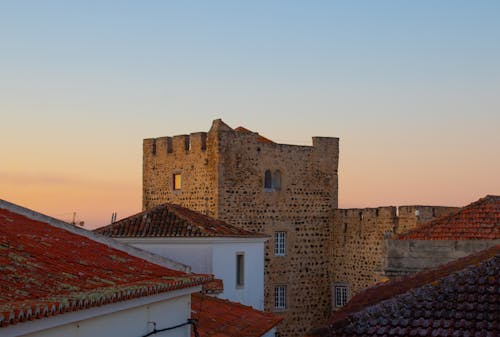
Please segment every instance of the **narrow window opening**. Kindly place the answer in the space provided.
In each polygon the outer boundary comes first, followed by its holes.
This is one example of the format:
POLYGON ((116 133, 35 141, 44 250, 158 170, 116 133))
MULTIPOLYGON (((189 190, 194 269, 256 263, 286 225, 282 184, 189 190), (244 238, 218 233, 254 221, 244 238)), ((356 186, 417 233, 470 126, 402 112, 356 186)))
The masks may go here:
POLYGON ((265 172, 264 183, 264 189, 267 190, 272 190, 272 175, 270 170, 266 170, 265 172))
POLYGON ((244 254, 239 252, 236 256, 236 286, 240 288, 244 286, 244 254))
POLYGON ((285 310, 286 308, 286 289, 287 289, 286 285, 281 285, 279 286, 275 286, 275 310, 285 310))
POLYGON ((275 232, 275 256, 285 256, 286 254, 286 232, 282 231, 278 231, 280 232, 275 232))
POLYGON ((338 308, 343 307, 348 301, 348 285, 346 284, 334 284, 333 287, 334 297, 333 295, 334 301, 334 306, 338 308))
POLYGON ((173 190, 181 190, 182 186, 182 181, 181 174, 179 173, 174 173, 173 176, 173 190))
POLYGON ((274 172, 272 180, 272 188, 275 190, 280 190, 281 188, 281 172, 278 170, 274 172))

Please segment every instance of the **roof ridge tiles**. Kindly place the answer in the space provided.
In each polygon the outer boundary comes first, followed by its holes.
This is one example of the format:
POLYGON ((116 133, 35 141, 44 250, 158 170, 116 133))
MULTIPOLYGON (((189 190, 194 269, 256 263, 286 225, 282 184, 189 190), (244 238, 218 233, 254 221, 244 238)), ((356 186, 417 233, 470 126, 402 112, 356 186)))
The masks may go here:
POLYGON ((500 196, 488 195, 448 215, 428 222, 414 229, 391 238, 391 240, 467 240, 471 239, 484 240, 495 240, 500 239, 500 196), (482 231, 486 227, 491 228, 491 231, 482 231))
POLYGON ((469 269, 477 267, 492 259, 500 259, 500 244, 471 255, 464 257, 434 268, 414 274, 400 277, 385 283, 379 283, 366 289, 352 298, 345 307, 334 313, 330 321, 331 325, 344 324, 349 316, 354 315, 364 309, 383 302, 389 300, 393 300, 397 296, 408 293, 415 295, 415 291, 424 286, 435 286, 442 280, 454 275, 465 272, 469 269))
POLYGON ((123 300, 198 286, 205 282, 213 280, 213 275, 189 274, 179 270, 170 269, 150 258, 145 259, 137 256, 139 250, 135 250, 96 234, 89 233, 81 229, 74 229, 66 224, 44 222, 53 219, 35 215, 33 219, 22 213, 24 209, 4 203, 0 203, 0 241, 5 249, 0 249, 1 287, 10 291, 0 292, 0 327, 35 318, 77 310, 123 300))
POLYGON ((268 235, 245 230, 209 216, 189 209, 179 205, 170 203, 166 203, 152 208, 152 209, 138 213, 108 225, 96 229, 93 231, 107 236, 116 237, 141 237, 145 238, 150 237, 248 237, 263 238, 268 237, 268 235), (145 227, 141 224, 145 222, 150 223, 150 227, 145 227))

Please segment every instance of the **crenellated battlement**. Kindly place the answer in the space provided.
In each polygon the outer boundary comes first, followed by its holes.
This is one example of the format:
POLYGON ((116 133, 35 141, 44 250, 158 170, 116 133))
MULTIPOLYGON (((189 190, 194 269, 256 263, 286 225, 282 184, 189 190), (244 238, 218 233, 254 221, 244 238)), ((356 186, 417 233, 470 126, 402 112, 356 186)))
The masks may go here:
POLYGON ((397 208, 393 206, 381 206, 383 207, 369 208, 362 208, 342 209, 338 209, 334 210, 334 214, 336 218, 347 218, 356 220, 356 219, 360 220, 365 220, 371 218, 393 218, 397 216, 397 208))
POLYGON ((454 207, 430 206, 411 205, 398 207, 390 206, 373 208, 333 209, 333 218, 331 224, 331 237, 333 256, 330 267, 334 282, 351 284, 351 293, 354 294, 378 281, 379 277, 380 264, 382 260, 382 243, 384 239, 407 231, 415 228, 438 217, 445 216, 458 209, 454 207))
POLYGON ((178 135, 171 137, 148 138, 143 140, 143 147, 144 155, 148 154, 153 156, 173 154, 180 154, 184 153, 187 154, 207 151, 207 132, 196 132, 189 135, 178 135))
POLYGON ((273 284, 287 284, 290 290, 287 300, 291 308, 285 313, 282 334, 292 336, 300 328, 309 327, 309 322, 329 311, 330 303, 324 296, 331 290, 328 275, 324 269, 329 262, 330 230, 331 210, 338 207, 338 173, 339 139, 331 137, 313 137, 310 146, 278 143, 242 127, 232 128, 218 119, 213 121, 209 131, 169 137, 144 139, 143 183, 143 208, 148 209, 166 202, 175 203, 212 216, 248 230, 269 234, 272 241, 275 231, 286 232, 286 255, 275 257, 271 241, 266 247, 265 272, 266 296, 264 305, 267 310, 272 310, 274 303, 273 284), (300 279, 302 285, 295 281, 300 279))

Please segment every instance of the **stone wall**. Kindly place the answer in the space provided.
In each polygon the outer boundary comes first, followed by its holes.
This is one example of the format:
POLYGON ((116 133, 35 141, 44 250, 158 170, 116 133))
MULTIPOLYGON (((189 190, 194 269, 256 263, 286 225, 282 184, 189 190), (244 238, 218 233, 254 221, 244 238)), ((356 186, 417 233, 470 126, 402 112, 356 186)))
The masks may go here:
POLYGON ((201 132, 185 135, 147 139, 143 140, 143 211, 166 202, 178 204, 214 217, 217 210, 217 153, 212 145, 216 143, 215 137, 207 137, 206 133, 201 132), (173 173, 181 173, 182 181, 182 187, 180 191, 173 191, 173 173))
POLYGON ((453 207, 425 206, 403 206, 397 207, 386 207, 359 209, 342 209, 334 210, 331 233, 330 275, 332 283, 344 283, 349 285, 350 297, 379 281, 382 269, 383 245, 383 239, 396 234, 403 233, 437 217, 444 216, 458 209, 453 207))
POLYGON ((419 224, 449 213, 456 208, 424 206, 409 206, 338 210, 338 176, 339 138, 313 137, 313 146, 299 146, 273 143, 248 130, 236 131, 217 119, 208 133, 196 133, 189 136, 164 137, 144 140, 144 157, 143 178, 144 182, 143 207, 147 209, 165 202, 175 203, 207 214, 248 230, 269 234, 271 238, 265 248, 265 310, 274 312, 274 286, 287 286, 287 304, 285 310, 276 312, 285 319, 276 329, 282 337, 302 336, 309 328, 323 324, 332 312, 332 283, 349 284, 351 296, 378 281, 381 267, 383 237, 413 229, 419 224), (286 255, 274 256, 274 233, 278 231, 286 232, 286 255), (281 182, 279 187, 265 188, 265 173, 268 169, 273 174, 280 172, 281 182), (182 174, 182 190, 174 191, 172 187, 172 176, 175 172, 182 174))
POLYGON ((460 240, 456 241, 448 240, 384 240, 383 247, 383 252, 382 269, 386 277, 392 278, 409 274, 421 271, 441 265, 488 248, 492 246, 500 244, 500 240, 460 240))
POLYGON ((176 203, 205 213, 246 229, 269 234, 273 237, 265 246, 265 310, 274 311, 274 286, 287 285, 287 308, 277 313, 285 318, 277 329, 281 336, 301 336, 311 327, 322 323, 329 317, 331 310, 329 278, 329 254, 331 213, 338 205, 338 138, 313 137, 313 146, 299 146, 279 144, 264 140, 256 133, 235 131, 217 119, 207 134, 199 133, 189 136, 166 137, 144 140, 143 192, 143 208, 147 209, 165 202, 176 203), (277 230, 286 232, 286 256, 274 256, 274 234, 277 230), (280 172, 281 182, 280 187, 264 188, 264 178, 266 169, 274 174, 280 172), (182 190, 174 191, 172 185, 172 175, 177 172, 182 175, 182 190))
POLYGON ((226 132, 221 137, 220 148, 221 172, 219 184, 219 218, 246 229, 270 234, 272 238, 265 249, 266 266, 265 279, 265 308, 269 311, 274 311, 274 286, 287 285, 287 309, 277 314, 284 316, 284 320, 277 329, 282 336, 301 336, 312 326, 323 323, 329 316, 331 311, 328 267, 329 257, 325 253, 328 249, 331 212, 337 205, 337 196, 338 138, 313 138, 313 146, 297 146, 264 142, 259 141, 258 135, 254 133, 244 133, 226 132), (274 234, 277 230, 286 232, 286 256, 274 256, 274 234), (281 188, 264 189, 265 170, 281 173, 281 188))

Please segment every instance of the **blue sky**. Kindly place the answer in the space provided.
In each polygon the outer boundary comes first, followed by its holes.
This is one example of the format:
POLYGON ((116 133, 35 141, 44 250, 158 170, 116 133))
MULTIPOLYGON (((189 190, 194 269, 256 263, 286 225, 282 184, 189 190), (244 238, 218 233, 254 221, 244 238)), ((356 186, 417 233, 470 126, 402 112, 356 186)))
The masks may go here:
POLYGON ((0 3, 0 109, 3 121, 0 136, 2 142, 0 184, 5 186, 3 198, 51 213, 76 211, 94 222, 118 209, 120 215, 140 209, 141 159, 141 138, 208 130, 212 119, 221 118, 232 126, 243 125, 279 142, 308 144, 312 135, 341 137, 340 206, 359 207, 387 204, 426 203, 463 205, 487 193, 499 193, 500 187, 500 1, 393 1, 84 1, 4 1, 0 3))

